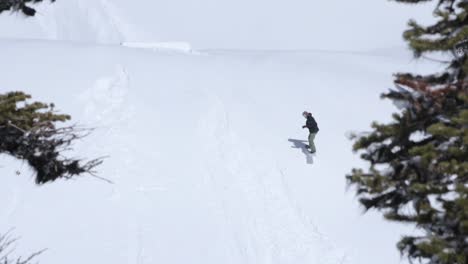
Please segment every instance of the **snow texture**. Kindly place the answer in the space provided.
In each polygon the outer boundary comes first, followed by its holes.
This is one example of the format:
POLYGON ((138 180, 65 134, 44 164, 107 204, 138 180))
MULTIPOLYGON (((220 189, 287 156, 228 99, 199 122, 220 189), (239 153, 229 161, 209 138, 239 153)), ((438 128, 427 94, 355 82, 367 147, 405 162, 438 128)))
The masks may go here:
POLYGON ((190 44, 185 42, 158 42, 154 43, 140 42, 123 42, 122 46, 134 48, 139 48, 152 50, 157 51, 174 51, 185 52, 189 53, 192 52, 192 48, 190 44))
POLYGON ((27 253, 43 248, 50 248, 41 258, 41 263, 58 264, 106 263, 123 264, 183 263, 224 264, 375 264, 394 264, 401 260, 394 246, 401 234, 411 232, 411 228, 384 222, 381 215, 370 212, 364 216, 352 192, 346 192, 345 176, 353 167, 364 165, 351 151, 351 143, 346 137, 349 131, 361 131, 367 128, 372 120, 388 121, 394 106, 377 98, 392 82, 391 72, 410 70, 421 72, 432 70, 425 64, 409 63, 405 56, 386 56, 387 52, 361 53, 310 51, 238 51, 206 50, 197 54, 188 43, 154 39, 143 28, 154 27, 152 23, 141 27, 129 21, 122 11, 127 9, 111 0, 69 0, 38 6, 39 16, 26 20, 16 15, 0 16, 2 22, 0 48, 3 52, 1 64, 0 93, 19 89, 31 94, 36 101, 54 102, 59 110, 72 115, 74 124, 95 128, 95 132, 76 144, 72 154, 78 158, 109 156, 99 168, 99 175, 113 181, 113 186, 90 176, 36 187, 32 181, 32 172, 24 163, 0 155, 2 182, 0 186, 0 232, 15 227, 15 233, 22 237, 19 252, 27 253), (306 122, 300 114, 305 110, 312 112, 321 129, 316 138, 317 156, 310 156, 304 147, 308 132, 300 128, 306 122))
POLYGON ((97 46, 38 41, 1 41, 0 48, 21 56, 4 60, 0 65, 0 71, 11 73, 0 79, 1 92, 20 89, 32 94, 36 100, 53 102, 63 111, 71 114, 78 124, 97 128, 93 134, 77 144, 74 154, 80 157, 110 156, 99 169, 99 175, 115 182, 112 186, 88 176, 74 181, 58 182, 38 188, 31 183, 31 172, 24 164, 2 157, 0 170, 4 176, 0 187, 2 212, 0 223, 4 230, 15 226, 26 249, 51 248, 42 258, 43 263, 82 263, 88 260, 112 263, 350 263, 361 264, 374 263, 376 255, 381 257, 381 263, 395 263, 400 258, 393 246, 405 228, 391 225, 372 213, 363 216, 352 194, 345 192, 344 175, 360 162, 351 152, 351 143, 345 136, 347 131, 367 128, 371 120, 387 116, 393 107, 378 100, 381 90, 367 87, 385 87, 391 76, 382 72, 391 72, 399 61, 352 54, 257 52, 209 52, 201 56, 188 53, 164 53, 118 46, 97 46), (313 163, 303 147, 308 132, 300 127, 306 122, 300 114, 307 109, 313 113, 322 128, 316 139, 318 151, 313 163), (28 78, 20 78, 26 71, 28 78), (14 176, 18 169, 22 176, 14 176))

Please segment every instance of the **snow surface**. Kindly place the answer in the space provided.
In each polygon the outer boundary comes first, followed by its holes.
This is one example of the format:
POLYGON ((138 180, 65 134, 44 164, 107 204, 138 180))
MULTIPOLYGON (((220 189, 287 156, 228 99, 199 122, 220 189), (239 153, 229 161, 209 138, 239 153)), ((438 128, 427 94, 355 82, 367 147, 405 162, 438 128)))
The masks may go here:
POLYGON ((166 51, 187 52, 192 52, 193 50, 190 44, 185 42, 158 42, 154 43, 150 42, 124 42, 123 41, 122 46, 133 48, 137 48, 146 49, 157 51, 166 51))
MULTIPOLYGON (((373 120, 389 120, 394 107, 391 103, 379 101, 379 95, 392 85, 392 73, 399 71, 425 72, 435 70, 428 65, 412 61, 406 51, 399 48, 377 47, 370 52, 330 52, 333 43, 352 44, 360 31, 341 29, 342 23, 335 23, 345 35, 328 30, 339 39, 323 34, 315 51, 275 51, 195 50, 186 42, 171 42, 180 39, 190 42, 195 38, 168 38, 154 33, 172 32, 171 36, 189 36, 180 33, 180 26, 197 18, 225 16, 201 5, 181 5, 181 13, 169 12, 179 18, 190 10, 193 14, 176 23, 164 16, 147 15, 153 11, 163 12, 174 7, 158 2, 137 10, 128 1, 106 0, 67 0, 38 6, 38 17, 26 19, 17 14, 0 15, 0 48, 2 52, 0 93, 20 89, 31 94, 35 100, 54 103, 60 110, 73 116, 73 123, 96 128, 93 134, 79 142, 71 154, 83 158, 109 156, 99 170, 99 176, 112 180, 113 186, 89 176, 38 187, 32 183, 33 174, 27 165, 4 155, 0 157, 0 172, 3 176, 0 191, 0 232, 15 228, 14 233, 22 237, 17 249, 24 254, 44 248, 50 249, 40 257, 41 263, 56 264, 108 263, 119 264, 187 263, 318 264, 392 264, 401 262, 395 244, 403 233, 413 232, 413 228, 385 222, 380 215, 372 212, 364 215, 352 190, 347 191, 344 177, 353 167, 364 165, 351 150, 351 143, 346 136, 351 131, 365 131, 373 120), (301 128, 305 121, 301 115, 304 110, 312 111, 321 129, 316 140, 318 154, 312 158, 301 148, 308 132, 301 128)), ((246 35, 237 34, 221 20, 216 29, 191 26, 183 29, 207 38, 203 43, 233 42, 220 47, 244 46, 246 40, 261 38, 260 42, 251 42, 254 49, 270 39, 254 22, 246 35), (230 37, 219 33, 220 28, 229 33, 230 37)), ((285 25, 275 29, 274 35, 285 39, 289 32, 301 31, 301 27, 291 28, 285 25)), ((253 7, 241 22, 237 18, 227 24, 234 26, 247 22, 255 11, 253 7)), ((302 13, 319 21, 325 19, 302 8, 302 13)), ((356 21, 343 14, 337 17, 353 26, 356 21)), ((279 42, 280 48, 296 46, 279 42)), ((290 38, 292 45, 302 38, 290 38)), ((273 16, 259 24, 277 19, 273 16)), ((221 7, 217 4, 210 6, 215 10, 221 7)))
POLYGON ((240 52, 206 51, 201 54, 156 52, 119 46, 101 46, 62 42, 5 40, 0 42, 0 50, 6 51, 0 65, 0 71, 6 73, 0 80, 1 91, 23 90, 33 95, 34 99, 54 103, 61 110, 72 115, 75 123, 96 128, 94 133, 77 144, 75 155, 79 157, 109 156, 99 170, 99 175, 116 183, 110 185, 89 176, 70 181, 61 181, 38 188, 32 184, 32 173, 24 164, 4 156, 0 160, 3 178, 0 190, 0 226, 5 230, 13 226, 22 238, 20 252, 50 248, 41 258, 42 263, 264 263, 367 264, 376 263, 398 263, 400 257, 394 247, 401 234, 412 230, 385 222, 378 214, 362 214, 352 191, 346 193, 345 174, 362 162, 351 151, 351 144, 345 136, 348 131, 365 129, 373 119, 389 119, 394 106, 377 98, 391 82, 391 72, 408 69, 424 70, 428 67, 389 57, 339 53, 307 52, 240 52), (305 119, 300 115, 305 108, 315 115, 320 127, 316 140, 318 152, 311 165, 296 142, 306 139, 307 132, 301 129, 305 119))
POLYGON ((156 0, 61 0, 51 4, 46 1, 37 5, 38 15, 25 21, 22 15, 3 13, 0 17, 0 36, 11 38, 26 38, 81 41, 95 43, 150 42, 185 41, 190 43, 197 49, 286 49, 290 50, 305 49, 354 50, 368 51, 376 48, 405 47, 402 38, 402 33, 407 27, 408 19, 415 19, 424 24, 435 19, 432 15, 435 5, 431 0, 424 4, 412 5, 395 3, 394 1, 374 0, 345 1, 341 0, 318 1, 302 0, 279 1, 265 0, 238 0, 234 1, 218 0, 156 0))
POLYGON ((46 2, 34 6, 38 12, 36 16, 31 18, 25 19, 23 14, 10 13, 4 12, 0 17, 0 34, 3 38, 24 39, 35 39, 62 40, 106 44, 117 44, 126 41, 140 41, 147 38, 147 33, 143 30, 127 20, 120 6, 115 5, 115 1, 107 0, 69 0, 65 1, 58 1, 53 4, 46 2))

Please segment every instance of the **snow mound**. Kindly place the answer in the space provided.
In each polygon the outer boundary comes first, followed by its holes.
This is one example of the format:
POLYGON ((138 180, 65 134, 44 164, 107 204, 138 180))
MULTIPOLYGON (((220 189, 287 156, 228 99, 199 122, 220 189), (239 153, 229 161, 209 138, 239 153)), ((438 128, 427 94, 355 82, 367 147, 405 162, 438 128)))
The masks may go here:
POLYGON ((121 44, 123 45, 122 46, 133 48, 147 49, 155 51, 170 51, 183 52, 190 53, 193 51, 191 46, 189 43, 185 42, 152 42, 154 43, 148 42, 125 42, 121 44))
POLYGON ((32 38, 41 39, 86 42, 104 44, 118 44, 124 41, 139 40, 146 39, 147 35, 144 31, 138 28, 127 20, 121 9, 111 1, 107 0, 68 0, 64 1, 57 1, 52 4, 45 2, 35 6, 38 12, 36 16, 31 18, 26 19, 20 14, 0 15, 0 23, 7 26, 0 28, 0 35, 3 38, 32 38))

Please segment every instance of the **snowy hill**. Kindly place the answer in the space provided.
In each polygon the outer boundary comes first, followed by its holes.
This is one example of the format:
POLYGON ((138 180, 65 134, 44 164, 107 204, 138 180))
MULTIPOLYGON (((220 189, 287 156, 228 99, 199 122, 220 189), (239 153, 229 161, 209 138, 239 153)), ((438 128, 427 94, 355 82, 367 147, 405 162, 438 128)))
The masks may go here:
POLYGON ((0 71, 6 73, 0 80, 1 92, 24 89, 37 100, 54 102, 63 112, 72 114, 76 123, 96 128, 95 132, 77 145, 75 155, 82 157, 109 155, 98 174, 115 182, 110 185, 90 177, 51 184, 38 188, 31 181, 31 173, 24 164, 1 155, 1 197, 0 226, 4 229, 16 226, 16 233, 23 237, 20 250, 25 252, 46 247, 51 249, 41 257, 42 263, 276 263, 355 264, 398 263, 399 255, 393 246, 405 228, 384 222, 380 215, 362 214, 351 192, 346 192, 344 175, 359 162, 345 136, 348 131, 365 129, 373 119, 388 119, 393 107, 377 98, 391 83, 391 72, 411 69, 426 70, 427 66, 389 57, 357 54, 312 52, 212 52, 188 53, 61 42, 4 40, 0 42, 0 49, 9 53, 0 64, 0 71), (306 109, 312 110, 321 128, 317 138, 318 154, 311 163, 300 149, 293 143, 306 138, 301 112, 306 109), (14 176, 18 169, 23 176, 14 176))
POLYGON ((27 19, 18 14, 1 14, 0 19, 0 49, 3 53, 0 63, 0 93, 15 90, 29 92, 35 100, 54 103, 62 112, 71 114, 75 123, 96 129, 93 134, 77 144, 72 154, 79 157, 109 156, 99 170, 99 175, 116 183, 111 185, 91 177, 53 183, 37 188, 32 181, 32 172, 25 164, 0 155, 0 208, 0 233, 15 227, 14 233, 23 237, 17 249, 25 254, 43 248, 50 248, 40 259, 42 263, 177 264, 181 263, 232 264, 392 264, 401 262, 395 244, 402 234, 413 230, 385 222, 379 214, 369 213, 363 216, 352 191, 347 192, 344 176, 354 167, 363 163, 351 151, 351 142, 345 137, 349 132, 365 130, 373 120, 388 120, 394 108, 389 102, 380 102, 379 95, 392 85, 392 73, 399 71, 427 72, 429 65, 412 61, 405 49, 401 49, 400 34, 412 9, 408 8, 401 12, 397 6, 376 4, 375 0, 366 0, 366 6, 384 10, 362 20, 355 18, 360 5, 345 2, 336 9, 337 1, 323 2, 312 10, 310 1, 297 0, 294 4, 279 2, 242 0, 230 3, 208 0, 201 3, 147 1, 144 5, 122 0, 69 0, 37 6, 38 16, 27 19), (318 154, 312 159, 301 149, 308 132, 301 128, 305 121, 300 114, 309 109, 317 119, 320 129, 316 139, 318 154), (321 26, 330 16, 321 10, 336 11, 336 22, 325 27, 321 26), (225 50, 245 46, 250 50, 225 50), (380 32, 386 32, 381 38, 373 37, 380 32), (397 25, 395 15, 403 16, 397 25), (367 19, 375 22, 369 29, 367 19), (398 41, 392 42, 392 31, 398 41), (195 49, 213 47, 219 49, 195 49))
POLYGON ((127 21, 120 7, 116 6, 113 1, 105 0, 69 0, 67 1, 58 1, 53 4, 45 2, 36 6, 38 13, 35 17, 25 19, 24 15, 20 14, 11 14, 5 13, 0 16, 0 23, 2 26, 0 29, 0 37, 7 38, 63 40, 94 43, 109 44, 117 44, 125 41, 134 40, 142 40, 146 38, 146 34, 141 30, 127 21))
POLYGON ((244 0, 230 1, 208 0, 191 1, 187 0, 156 1, 142 0, 61 0, 51 4, 47 0, 36 6, 38 13, 36 17, 25 20, 23 15, 4 13, 0 16, 0 38, 15 38, 61 40, 108 44, 116 44, 122 42, 156 42, 183 41, 191 43, 196 49, 282 49, 293 50, 302 49, 353 50, 367 51, 379 48, 404 47, 401 36, 410 18, 424 22, 432 19, 433 5, 403 5, 388 1, 363 0, 357 1, 330 1, 314 2, 307 0, 277 1, 265 0, 244 0))

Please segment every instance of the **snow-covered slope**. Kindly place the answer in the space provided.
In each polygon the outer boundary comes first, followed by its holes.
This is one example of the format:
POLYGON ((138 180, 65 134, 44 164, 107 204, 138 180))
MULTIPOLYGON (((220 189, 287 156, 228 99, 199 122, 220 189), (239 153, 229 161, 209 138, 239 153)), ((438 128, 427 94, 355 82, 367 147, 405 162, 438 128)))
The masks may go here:
POLYGON ((0 41, 0 50, 4 51, 0 69, 4 74, 0 80, 0 91, 21 90, 31 93, 36 100, 52 101, 64 112, 72 114, 74 122, 97 129, 94 133, 75 146, 79 157, 109 156, 99 170, 99 175, 116 183, 110 185, 90 177, 65 182, 61 181, 38 188, 31 181, 31 171, 22 163, 1 155, 0 226, 3 230, 13 226, 22 238, 20 250, 25 252, 46 247, 50 250, 41 257, 42 263, 116 263, 200 263, 369 264, 373 263, 392 264, 400 261, 394 245, 404 228, 384 222, 378 214, 362 215, 352 193, 346 192, 344 175, 361 162, 351 152, 350 142, 344 137, 348 131, 365 129, 373 119, 388 119, 393 107, 377 98, 391 83, 391 72, 408 69, 427 70, 425 65, 408 64, 406 60, 358 54, 311 52, 203 52, 197 54, 155 51, 117 46, 100 46, 61 42, 0 41), (312 164, 294 142, 305 139, 307 132, 301 128, 304 122, 301 112, 308 109, 315 115, 321 130, 317 137, 318 153, 312 164), (21 171, 21 176, 14 175, 16 170, 21 171))
POLYGON ((422 5, 404 5, 389 1, 362 0, 358 1, 327 1, 315 2, 308 0, 276 1, 266 0, 238 0, 234 1, 202 0, 195 1, 185 0, 132 0, 60 0, 51 5, 48 0, 37 5, 38 15, 25 21, 23 15, 4 13, 0 16, 0 37, 64 40, 99 43, 118 43, 123 41, 142 42, 155 42, 184 41, 189 42, 196 48, 251 49, 289 49, 368 50, 393 46, 403 46, 401 35, 407 26, 407 21, 411 18, 423 23, 432 19, 433 3, 422 5))
POLYGON ((20 14, 3 13, 0 17, 0 36, 3 38, 9 38, 62 40, 106 44, 117 44, 126 41, 147 40, 147 35, 141 27, 137 27, 128 21, 121 8, 116 5, 110 0, 70 0, 66 1, 58 1, 53 4, 46 2, 36 6, 38 12, 36 16, 31 18, 25 19, 24 15, 20 14))

